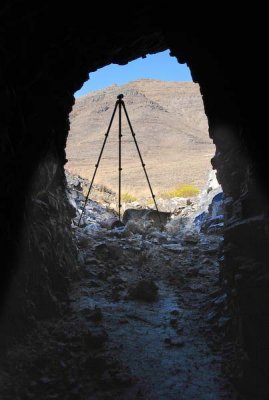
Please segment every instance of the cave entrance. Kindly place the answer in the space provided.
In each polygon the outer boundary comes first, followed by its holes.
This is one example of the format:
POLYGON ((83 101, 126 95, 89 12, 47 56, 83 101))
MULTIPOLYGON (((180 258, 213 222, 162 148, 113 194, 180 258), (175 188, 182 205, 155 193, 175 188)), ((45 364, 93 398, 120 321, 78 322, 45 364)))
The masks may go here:
MULTIPOLYGON (((90 80, 86 82, 80 91, 76 93, 77 101, 70 116, 71 126, 67 143, 67 159, 66 170, 91 180, 103 141, 104 136, 114 107, 114 103, 119 92, 123 92, 130 117, 141 148, 142 156, 145 160, 150 179, 157 198, 169 198, 193 196, 205 187, 210 169, 210 162, 215 148, 208 134, 208 124, 198 84, 192 83, 190 71, 186 65, 180 65, 175 58, 169 56, 169 52, 165 51, 129 63, 127 66, 110 65, 92 74, 90 80)), ((123 195, 124 204, 142 200, 142 204, 148 206, 152 200, 127 123, 123 119, 122 159, 123 169, 122 173, 123 195)), ((118 121, 114 120, 110 134, 95 180, 101 189, 117 192, 118 188, 117 179, 118 160, 117 137, 118 121)), ((98 197, 96 190, 93 196, 98 197)))
MULTIPOLYGON (((218 248, 222 240, 222 214, 217 212, 217 204, 221 202, 221 189, 213 179, 208 183, 208 165, 214 147, 207 137, 207 128, 199 87, 191 82, 167 82, 148 79, 130 81, 123 85, 115 84, 78 98, 70 117, 71 127, 67 147, 67 178, 70 198, 77 211, 73 227, 79 252, 78 267, 82 277, 73 292, 73 312, 82 317, 84 324, 97 333, 99 340, 106 340, 108 348, 115 346, 112 352, 128 372, 119 378, 129 383, 135 375, 139 382, 136 393, 149 391, 151 398, 173 398, 183 390, 186 396, 193 396, 193 387, 189 390, 186 382, 188 374, 199 381, 199 396, 206 393, 212 377, 212 365, 215 361, 215 356, 209 349, 209 335, 200 333, 210 328, 207 324, 219 311, 208 301, 212 292, 218 308, 225 299, 219 288, 218 248), (117 206, 117 125, 112 127, 110 144, 101 163, 98 183, 86 206, 81 226, 77 226, 89 184, 87 176, 89 169, 92 173, 118 93, 123 93, 133 126, 149 167, 148 171, 157 195, 157 203, 163 213, 171 213, 172 220, 159 224, 158 216, 154 214, 142 169, 127 124, 123 124, 123 166, 127 166, 124 185, 130 185, 125 194, 123 227, 114 226, 117 206), (192 192, 195 188, 194 184, 199 185, 199 196, 192 192), (198 369, 204 369, 203 378, 197 375, 198 369), (208 207, 214 197, 215 201, 208 213, 208 207), (181 182, 185 187, 173 187, 181 182), (101 132, 100 140, 94 132, 101 132), (207 164, 207 171, 199 172, 207 164), (185 197, 177 195, 185 191, 185 197), (171 373, 171 369, 182 374, 171 373), (145 192, 139 192, 144 185, 145 192), (147 388, 142 388, 144 380, 147 388)), ((212 389, 217 395, 222 378, 216 371, 215 379, 218 384, 212 389)))
MULTIPOLYGON (((260 30, 250 30, 249 26, 212 29, 208 33, 188 21, 188 28, 184 29, 179 22, 181 17, 170 7, 154 7, 150 4, 131 3, 119 13, 115 6, 104 9, 114 27, 129 28, 124 32, 103 29, 104 5, 100 2, 100 13, 95 7, 96 25, 82 7, 56 7, 53 2, 23 2, 5 2, 1 10, 1 46, 3 62, 0 67, 2 88, 1 145, 1 180, 3 191, 1 198, 2 251, 1 290, 4 318, 11 327, 5 337, 33 325, 35 320, 53 315, 61 316, 70 283, 80 270, 77 266, 70 228, 72 211, 66 202, 64 171, 66 141, 69 128, 68 116, 74 103, 73 95, 87 78, 88 73, 111 63, 123 65, 148 53, 153 54, 170 49, 180 62, 187 62, 191 69, 194 81, 199 83, 209 123, 209 132, 216 146, 216 154, 213 161, 225 195, 225 239, 223 247, 224 256, 222 276, 229 300, 225 305, 225 296, 214 300, 217 306, 224 305, 231 309, 232 320, 227 329, 227 318, 220 320, 220 329, 231 331, 239 342, 243 340, 247 355, 244 359, 245 383, 252 385, 250 397, 268 399, 269 343, 268 278, 268 174, 267 117, 262 111, 261 93, 263 86, 258 78, 267 76, 262 56, 265 34, 260 30)), ((25 379, 24 392, 16 385, 25 370, 22 363, 11 359, 9 372, 14 375, 13 384, 3 385, 15 391, 9 396, 1 392, 1 398, 67 398, 66 393, 52 393, 56 385, 71 396, 88 398, 90 390, 80 396, 82 389, 76 382, 82 377, 84 389, 87 377, 97 374, 101 367, 112 365, 104 355, 96 359, 88 352, 91 346, 105 344, 105 335, 92 335, 78 324, 77 334, 70 338, 66 333, 55 336, 55 344, 42 360, 37 355, 33 369, 34 379, 25 379), (55 379, 54 369, 61 368, 63 379, 55 379), (80 359, 67 360, 74 351, 80 359), (56 362, 49 364, 55 356, 56 362)), ((105 381, 112 386, 116 379, 123 385, 128 383, 128 379, 115 370, 99 378, 100 387, 105 381)), ((99 242, 99 257, 115 253, 99 242)), ((187 369, 173 363, 174 358, 171 352, 170 370, 180 372, 187 369)), ((190 398, 209 397, 218 398, 210 383, 208 396, 193 394, 190 398)), ((88 267, 89 287, 99 286, 94 275, 88 267)), ((100 312, 94 315, 85 313, 89 321, 101 321, 100 312)), ((141 247, 133 245, 134 261, 140 253, 141 247)), ((180 356, 189 347, 177 344, 180 356)), ((26 359, 35 359, 30 344, 26 359)), ((158 322, 150 321, 147 326, 158 328, 158 322)), ((117 324, 133 326, 123 318, 117 324)), ((194 284, 191 299, 200 289, 194 284)), ((47 343, 48 335, 39 341, 40 346, 47 343)), ((88 266, 97 258, 87 256, 88 266)), ((90 240, 81 238, 80 246, 90 240)), ((107 276, 116 283, 117 276, 107 276)), ((152 347, 146 346, 150 358, 152 347)), ((193 380, 185 379, 186 387, 193 380)), ((193 386, 199 387, 196 379, 193 386)), ((181 393, 176 398, 186 396, 181 393)), ((110 396, 92 396, 105 398, 110 396)))
MULTIPOLYGON (((182 395, 186 398, 206 397, 209 393, 219 399, 225 386, 226 398, 231 398, 227 392, 226 377, 221 375, 222 352, 215 354, 209 349, 206 320, 218 321, 218 309, 225 301, 225 294, 214 293, 214 310, 207 304, 207 295, 217 284, 216 254, 218 250, 218 243, 186 230, 183 235, 168 234, 153 227, 149 235, 135 223, 128 232, 98 227, 98 216, 105 210, 96 201, 89 205, 88 215, 93 219, 79 230, 74 226, 79 260, 73 262, 73 248, 66 222, 70 216, 63 198, 65 189, 62 167, 65 161, 64 149, 68 130, 67 116, 73 101, 72 93, 82 84, 87 71, 96 69, 111 62, 124 64, 148 51, 155 53, 167 48, 162 33, 154 32, 137 39, 137 32, 126 35, 111 32, 111 35, 76 35, 76 29, 68 36, 75 39, 61 41, 65 34, 57 36, 57 45, 49 46, 48 68, 39 72, 35 81, 26 76, 25 89, 32 85, 23 104, 31 107, 27 143, 31 143, 23 157, 16 146, 14 152, 20 154, 22 167, 26 158, 35 160, 17 176, 27 177, 38 163, 40 168, 35 176, 39 185, 33 195, 34 224, 29 223, 29 235, 25 249, 24 266, 30 266, 17 286, 23 289, 21 299, 27 298, 27 305, 22 312, 40 316, 41 304, 45 312, 43 318, 63 310, 69 283, 77 278, 71 297, 71 318, 65 315, 59 324, 54 320, 47 327, 45 322, 35 341, 30 343, 30 357, 26 360, 32 367, 30 372, 35 378, 29 389, 29 376, 25 371, 26 396, 54 398, 80 395, 87 399, 89 393, 99 392, 95 398, 119 398, 119 390, 123 398, 176 398, 182 395), (43 108, 37 100, 38 87, 46 91, 48 108, 43 108), (74 55, 70 64, 67 60, 70 53, 74 55), (60 58, 53 56, 55 49, 60 58), (40 343, 48 345, 39 349, 40 343), (63 70, 65 76, 59 80, 63 70)), ((223 120, 223 108, 230 116, 231 104, 226 86, 213 85, 217 82, 225 82, 218 75, 218 67, 206 52, 203 58, 199 52, 200 47, 183 35, 178 45, 167 32, 167 37, 179 59, 184 59, 188 43, 190 50, 189 58, 195 80, 200 82, 206 106, 207 115, 211 115, 211 135, 215 128, 215 140, 222 149, 230 148, 220 131, 216 130, 223 120)), ((23 364, 15 362, 11 364, 14 381, 23 364)), ((79 179, 74 181, 76 193, 80 193, 82 184, 79 179)), ((160 166, 163 154, 158 151, 155 158, 160 166)), ((220 170, 223 178, 223 160, 218 157, 220 170)), ((159 107, 155 99, 148 109, 159 107)), ((222 328, 228 321, 224 318, 218 328, 222 328)), ((87 147, 82 144, 80 151, 82 155, 87 147)), ((167 174, 166 183, 174 177, 167 174)), ((16 394, 22 392, 15 384, 16 394)), ((16 312, 22 309, 21 303, 16 312)))

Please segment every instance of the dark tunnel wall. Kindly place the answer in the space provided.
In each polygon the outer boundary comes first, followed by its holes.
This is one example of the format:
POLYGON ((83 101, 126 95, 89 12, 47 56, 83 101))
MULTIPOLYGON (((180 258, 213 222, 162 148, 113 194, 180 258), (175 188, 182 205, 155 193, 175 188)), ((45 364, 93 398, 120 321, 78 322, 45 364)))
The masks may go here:
MULTIPOLYGON (((225 193, 225 235, 222 283, 227 289, 234 317, 231 329, 234 335, 242 339, 250 360, 245 373, 265 381, 269 370, 269 326, 268 219, 268 180, 267 153, 264 115, 258 102, 261 87, 249 78, 261 76, 260 66, 249 61, 250 48, 255 48, 256 37, 246 29, 227 33, 221 30, 208 34, 194 31, 192 27, 183 32, 170 32, 177 26, 164 11, 152 10, 148 6, 128 8, 125 16, 128 21, 128 32, 103 31, 90 26, 82 10, 56 10, 50 1, 41 5, 14 1, 3 3, 0 16, 1 20, 1 111, 1 228, 3 232, 1 273, 3 313, 13 323, 18 322, 18 313, 23 318, 42 314, 45 318, 48 311, 40 312, 48 301, 51 305, 50 312, 54 312, 74 273, 75 253, 69 227, 71 215, 64 192, 65 184, 63 166, 66 160, 64 150, 69 127, 68 115, 74 102, 73 94, 87 78, 89 72, 112 62, 122 64, 141 56, 169 48, 180 62, 188 62, 194 81, 199 82, 209 123, 209 132, 216 146, 216 154, 212 161, 225 193)), ((116 11, 111 10, 115 26, 123 26, 124 15, 118 21, 116 11)))

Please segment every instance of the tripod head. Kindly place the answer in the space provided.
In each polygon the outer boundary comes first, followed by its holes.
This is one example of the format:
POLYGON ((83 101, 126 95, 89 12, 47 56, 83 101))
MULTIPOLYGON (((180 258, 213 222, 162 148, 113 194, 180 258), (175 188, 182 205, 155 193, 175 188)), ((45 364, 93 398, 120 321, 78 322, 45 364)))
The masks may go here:
POLYGON ((117 97, 117 98, 120 102, 123 98, 125 96, 123 94, 119 94, 117 97))

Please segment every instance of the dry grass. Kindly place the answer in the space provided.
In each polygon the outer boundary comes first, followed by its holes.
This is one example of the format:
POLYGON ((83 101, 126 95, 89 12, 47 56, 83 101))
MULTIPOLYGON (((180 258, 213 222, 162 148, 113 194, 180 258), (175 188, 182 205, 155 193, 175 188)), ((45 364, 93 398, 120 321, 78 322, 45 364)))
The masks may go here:
POLYGON ((160 197, 167 199, 177 197, 185 197, 183 198, 197 196, 199 193, 199 189, 193 185, 189 185, 185 184, 186 185, 178 185, 170 190, 160 193, 160 197))
POLYGON ((136 197, 130 193, 128 192, 123 192, 121 196, 122 201, 128 203, 134 202, 138 200, 137 197, 136 197))
POLYGON ((146 205, 150 206, 155 204, 154 203, 154 202, 152 198, 151 198, 146 201, 146 205))

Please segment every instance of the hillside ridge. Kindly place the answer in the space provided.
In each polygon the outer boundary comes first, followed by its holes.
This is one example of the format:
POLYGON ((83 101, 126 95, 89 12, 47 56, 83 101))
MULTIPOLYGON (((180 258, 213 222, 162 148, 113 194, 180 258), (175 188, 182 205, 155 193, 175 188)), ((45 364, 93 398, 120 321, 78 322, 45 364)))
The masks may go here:
MULTIPOLYGON (((192 184, 202 188, 207 180, 208 173, 211 168, 210 161, 214 153, 214 146, 208 134, 208 125, 198 84, 191 82, 178 82, 154 80, 145 78, 129 82, 123 85, 112 84, 104 89, 100 89, 78 98, 70 115, 70 132, 67 144, 67 155, 68 161, 66 168, 71 172, 90 179, 93 173, 116 101, 119 93, 123 94, 126 107, 142 153, 152 184, 156 191, 166 190, 180 183, 192 184)), ((123 141, 122 145, 123 155, 123 183, 125 190, 142 193, 147 192, 146 183, 136 149, 124 115, 123 116, 123 141)), ((118 116, 116 114, 96 178, 97 183, 104 184, 116 190, 117 186, 118 128, 118 116)))

